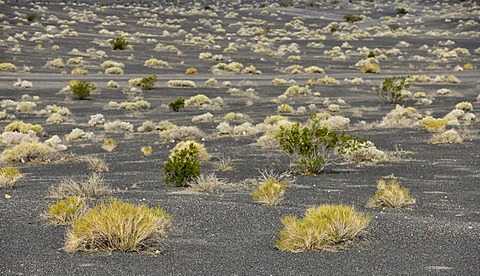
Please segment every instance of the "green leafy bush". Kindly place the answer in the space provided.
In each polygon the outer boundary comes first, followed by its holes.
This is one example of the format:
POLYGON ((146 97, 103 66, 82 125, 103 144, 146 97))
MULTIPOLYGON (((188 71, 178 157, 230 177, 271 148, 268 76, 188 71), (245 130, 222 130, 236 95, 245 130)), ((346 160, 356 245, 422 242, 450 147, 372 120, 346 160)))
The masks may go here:
POLYGON ((48 210, 46 216, 52 224, 59 225, 67 225, 72 223, 76 219, 81 216, 86 212, 87 208, 86 200, 83 198, 75 196, 70 196, 63 200, 62 200, 54 204, 48 206, 48 210))
POLYGON ((68 85, 73 94, 77 99, 82 100, 90 96, 91 92, 92 94, 96 88, 94 84, 86 81, 80 80, 71 80, 68 85))
POLYGON ((359 15, 349 14, 345 14, 343 18, 348 22, 354 22, 361 21, 363 18, 363 16, 359 15))
POLYGON ((400 7, 396 9, 396 13, 401 16, 403 16, 407 14, 408 14, 408 10, 406 8, 400 7))
POLYGON ((26 15, 26 19, 30 22, 32 22, 37 18, 37 14, 35 13, 29 13, 26 15))
POLYGON ((287 216, 281 219, 281 223, 284 225, 284 229, 280 232, 280 240, 277 241, 277 248, 282 251, 296 252, 313 251, 337 251, 344 248, 354 241, 364 230, 368 225, 371 219, 370 217, 356 211, 353 206, 341 205, 322 205, 308 208, 303 219, 299 219, 293 216, 287 216))
POLYGON ((391 104, 395 104, 401 101, 402 97, 401 91, 406 88, 409 88, 411 85, 411 83, 407 77, 403 76, 393 76, 395 77, 385 79, 381 87, 377 92, 377 96, 386 100, 391 104))
POLYGON ((191 180, 194 179, 200 175, 201 163, 199 157, 199 150, 194 143, 190 143, 188 147, 186 147, 179 149, 175 149, 164 164, 164 181, 168 184, 173 184, 178 187, 188 187, 191 180))
POLYGON ((316 121, 312 121, 310 125, 305 125, 298 123, 286 127, 280 125, 280 131, 276 137, 282 149, 288 153, 292 159, 292 164, 305 174, 316 174, 323 170, 325 166, 329 164, 333 159, 335 154, 335 148, 340 145, 354 138, 353 136, 347 136, 343 134, 339 134, 325 126, 319 125, 316 121))
POLYGON ((87 251, 109 251, 118 250, 123 252, 147 250, 154 250, 158 248, 159 242, 171 227, 171 216, 160 208, 150 208, 145 205, 136 205, 123 202, 118 200, 114 200, 109 203, 101 204, 91 209, 83 216, 73 221, 71 229, 66 232, 66 240, 64 249, 68 252, 87 251))
POLYGON ((367 207, 374 208, 402 208, 406 207, 415 203, 415 199, 412 198, 409 193, 409 189, 400 186, 400 181, 392 175, 385 179, 381 179, 377 181, 377 191, 373 197, 368 201, 367 207))
POLYGON ((175 112, 177 112, 182 108, 185 106, 185 99, 180 97, 181 98, 178 98, 174 101, 169 104, 169 108, 175 112))
POLYGON ((155 75, 150 75, 152 76, 142 78, 140 82, 140 87, 144 90, 151 90, 155 84, 155 83, 157 80, 157 76, 155 75))
POLYGON ((127 40, 125 38, 121 37, 117 37, 110 41, 110 45, 111 45, 113 50, 124 50, 128 48, 129 44, 127 40))

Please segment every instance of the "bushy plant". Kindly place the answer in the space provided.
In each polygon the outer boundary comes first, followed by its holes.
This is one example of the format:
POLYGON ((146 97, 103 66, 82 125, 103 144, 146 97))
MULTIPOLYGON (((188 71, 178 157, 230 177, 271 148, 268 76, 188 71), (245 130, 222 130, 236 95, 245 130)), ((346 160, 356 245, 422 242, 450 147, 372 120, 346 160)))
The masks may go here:
POLYGON ((197 74, 197 69, 193 67, 189 67, 191 68, 187 68, 185 74, 190 75, 197 74))
POLYGON ((343 18, 348 22, 354 22, 361 21, 363 18, 363 16, 359 15, 350 14, 349 12, 349 14, 345 14, 343 18))
POLYGON ((371 218, 361 213, 356 211, 354 207, 345 205, 321 205, 307 209, 304 219, 299 219, 293 216, 287 216, 281 219, 281 223, 284 225, 284 229, 280 232, 280 240, 277 241, 277 248, 282 251, 296 252, 313 251, 337 251, 344 248, 357 239, 359 235, 363 232, 370 222, 371 218))
POLYGON ((152 147, 150 146, 143 146, 142 148, 141 146, 141 151, 144 156, 147 157, 151 155, 153 151, 152 147))
POLYGON ((408 10, 407 9, 403 7, 400 7, 396 9, 396 13, 401 16, 403 16, 407 14, 408 14, 408 10))
POLYGON ((32 12, 33 13, 28 13, 26 16, 27 21, 32 22, 37 18, 37 14, 32 12))
POLYGON ((164 165, 164 178, 165 183, 169 184, 173 184, 178 187, 185 187, 189 186, 188 182, 199 176, 201 168, 201 163, 198 155, 199 151, 198 147, 194 143, 190 143, 188 147, 177 149, 173 151, 164 165))
POLYGON ((402 208, 406 207, 415 203, 415 199, 412 198, 409 194, 409 189, 400 186, 400 181, 392 175, 384 179, 379 179, 377 182, 377 191, 373 197, 368 201, 367 207, 372 208, 402 208))
POLYGON ((23 142, 9 149, 6 149, 2 152, 1 157, 2 162, 8 163, 29 162, 42 162, 50 160, 55 150, 51 147, 38 142, 23 142))
POLYGON ((13 167, 8 167, 4 168, 0 168, 0 187, 3 188, 10 188, 14 186, 17 180, 21 178, 22 176, 21 172, 17 169, 13 167))
POLYGON ((377 92, 377 96, 386 100, 392 104, 396 104, 402 100, 402 96, 401 92, 404 88, 408 88, 412 85, 408 77, 402 76, 393 76, 395 77, 385 79, 380 88, 377 92))
POLYGON ((181 98, 178 98, 174 101, 169 104, 169 107, 172 111, 177 112, 182 108, 185 106, 185 99, 180 97, 181 98))
POLYGON ((129 47, 129 43, 128 42, 125 38, 121 37, 117 37, 110 41, 110 45, 111 45, 113 50, 125 50, 129 47))
POLYGON ((76 219, 83 215, 87 211, 87 207, 86 200, 83 198, 75 196, 70 196, 56 203, 48 206, 48 210, 46 215, 47 219, 49 219, 52 224, 59 225, 67 225, 72 223, 76 219))
POLYGON ((86 81, 80 80, 71 80, 68 85, 73 94, 77 99, 82 100, 90 96, 91 92, 92 94, 96 88, 94 84, 86 81))
POLYGON ((34 131, 37 136, 42 136, 43 132, 43 128, 42 126, 38 124, 34 124, 26 123, 22 121, 13 121, 4 128, 5 132, 18 132, 22 133, 27 134, 31 131, 34 131))
POLYGON ((446 128, 448 122, 446 119, 442 118, 435 118, 431 116, 428 116, 419 121, 421 122, 420 123, 427 131, 436 133, 441 132, 446 128))
POLYGON ((288 184, 278 181, 273 178, 268 178, 262 183, 261 183, 259 187, 252 191, 252 197, 258 202, 265 205, 273 206, 278 204, 281 200, 284 194, 288 184))
POLYGON ((71 228, 66 232, 66 240, 64 249, 68 252, 87 251, 109 251, 118 250, 123 252, 147 250, 154 250, 158 248, 158 243, 171 226, 171 216, 160 208, 150 208, 145 205, 136 205, 123 202, 119 200, 115 200, 108 203, 101 204, 91 209, 83 216, 74 221, 71 228))
POLYGON ((335 154, 335 148, 340 145, 354 138, 353 136, 347 136, 343 134, 339 134, 325 126, 319 125, 316 121, 312 121, 310 125, 304 125, 299 123, 295 123, 289 126, 280 126, 280 131, 276 137, 282 149, 288 153, 292 160, 292 164, 305 174, 316 174, 323 170, 325 166, 332 162, 335 154))
POLYGON ((140 87, 145 90, 151 90, 155 84, 155 83, 157 80, 157 76, 155 75, 150 75, 152 76, 142 78, 140 82, 140 87))

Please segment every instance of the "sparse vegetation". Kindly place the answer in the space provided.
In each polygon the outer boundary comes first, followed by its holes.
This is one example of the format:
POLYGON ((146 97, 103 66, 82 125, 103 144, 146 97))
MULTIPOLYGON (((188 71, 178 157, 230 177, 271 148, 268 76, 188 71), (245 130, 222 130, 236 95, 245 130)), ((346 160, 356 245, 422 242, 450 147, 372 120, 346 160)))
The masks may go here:
POLYGON ((178 187, 189 187, 189 182, 196 178, 200 175, 201 163, 198 155, 200 151, 194 143, 189 143, 187 147, 182 148, 173 150, 164 165, 164 178, 165 183, 169 184, 173 184, 178 187))
POLYGON ((344 18, 345 21, 350 22, 355 22, 363 20, 363 16, 359 15, 349 14, 345 14, 343 18, 344 18))
POLYGON ((82 100, 87 98, 94 92, 96 88, 95 85, 86 81, 80 80, 71 80, 68 85, 71 90, 73 95, 79 100, 82 100))
POLYGON ((393 76, 395 77, 385 79, 380 88, 377 92, 377 97, 384 99, 388 102, 392 104, 399 103, 402 99, 402 90, 410 87, 411 83, 409 78, 405 77, 393 76))
POLYGON ((69 196, 64 199, 54 204, 48 206, 48 210, 46 214, 47 219, 49 219, 50 223, 57 225, 68 225, 72 223, 76 219, 82 216, 87 210, 87 206, 85 198, 83 198, 76 196, 69 196))
POLYGON ((280 238, 277 242, 277 248, 282 251, 296 252, 313 251, 337 251, 345 248, 356 240, 364 231, 372 218, 356 211, 354 207, 345 205, 321 205, 307 209, 304 218, 300 219, 292 216, 287 216, 281 219, 284 228, 280 233, 280 238))
POLYGON ((13 188, 17 180, 21 178, 22 176, 21 172, 17 169, 13 167, 7 167, 3 168, 0 168, 0 188, 13 188))
POLYGON ((33 162, 46 162, 51 160, 55 151, 52 147, 43 144, 38 142, 23 142, 11 148, 6 149, 2 152, 1 157, 2 162, 6 163, 33 162))
POLYGON ((117 37, 110 41, 110 45, 111 45, 113 50, 125 50, 132 46, 130 46, 128 41, 123 37, 117 37))
POLYGON ((372 208, 403 208, 411 205, 415 203, 415 199, 412 198, 409 194, 409 190, 406 188, 400 186, 400 181, 392 175, 382 179, 377 180, 377 191, 373 197, 368 201, 367 207, 372 208))
POLYGON ((94 173, 90 176, 85 178, 72 178, 72 177, 63 179, 58 185, 52 186, 49 190, 48 197, 56 199, 64 199, 70 196, 75 196, 83 198, 99 198, 103 196, 109 195, 112 193, 112 189, 105 183, 102 176, 94 173))
POLYGON ((65 251, 70 252, 85 251, 89 252, 102 251, 111 251, 118 250, 122 252, 137 251, 142 251, 146 250, 150 251, 159 249, 159 243, 164 236, 171 228, 171 216, 160 208, 150 208, 145 205, 137 205, 126 203, 118 200, 114 200, 108 203, 104 203, 94 207, 83 216, 73 221, 71 229, 67 230, 65 246, 65 251))
POLYGON ((117 147, 118 143, 118 142, 113 139, 109 138, 110 139, 105 139, 101 146, 102 148, 103 149, 109 152, 111 152, 117 147))
POLYGON ((181 111, 179 110, 185 106, 185 99, 183 98, 177 98, 177 99, 169 104, 169 108, 173 111, 176 112, 181 111))
POLYGON ((273 178, 267 178, 261 183, 259 187, 252 191, 252 197, 257 201, 262 204, 272 206, 277 205, 281 201, 287 187, 287 184, 279 181, 273 178))

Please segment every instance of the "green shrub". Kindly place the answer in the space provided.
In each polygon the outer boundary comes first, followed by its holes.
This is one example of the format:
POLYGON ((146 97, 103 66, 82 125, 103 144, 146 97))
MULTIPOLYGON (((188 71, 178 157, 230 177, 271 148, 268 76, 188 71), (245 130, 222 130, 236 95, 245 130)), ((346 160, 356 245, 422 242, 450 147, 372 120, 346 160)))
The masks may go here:
POLYGON ((109 203, 101 204, 91 209, 83 216, 73 221, 71 229, 66 232, 66 240, 64 249, 68 252, 85 251, 111 251, 118 250, 124 252, 132 251, 153 250, 157 249, 159 242, 170 228, 171 224, 171 216, 160 208, 150 208, 145 205, 136 205, 123 202, 118 200, 114 200, 109 203))
POLYGON ((37 14, 35 13, 29 13, 26 15, 26 19, 30 22, 32 22, 37 18, 37 14))
POLYGON ((257 188, 252 192, 252 196, 254 199, 262 204, 272 206, 277 205, 281 200, 284 194, 288 184, 283 183, 272 178, 268 178, 257 188))
POLYGON ((54 204, 48 206, 48 210, 46 215, 47 219, 49 219, 52 224, 59 225, 67 225, 72 223, 76 219, 83 215, 87 209, 86 199, 75 196, 70 196, 63 200, 62 200, 54 204))
POLYGON ((346 14, 345 14, 343 18, 348 22, 354 22, 361 21, 363 18, 364 17, 360 15, 346 14))
POLYGON ((395 77, 385 79, 381 87, 377 92, 377 96, 386 100, 391 104, 395 104, 401 101, 402 97, 401 91, 405 88, 410 88, 411 84, 408 77, 403 76, 393 76, 395 77))
POLYGON ((0 168, 0 187, 3 188, 10 188, 14 186, 16 181, 20 178, 22 177, 22 176, 21 172, 17 169, 13 167, 7 167, 5 168, 0 168))
POLYGON ((174 150, 167 160, 164 165, 164 179, 165 183, 169 184, 173 184, 178 187, 187 187, 189 186, 188 182, 194 179, 200 175, 201 163, 199 157, 199 149, 194 143, 190 143, 188 147, 177 149, 174 150))
POLYGON ((174 101, 169 104, 169 108, 175 112, 177 112, 182 108, 185 106, 185 99, 180 97, 181 98, 178 98, 174 101))
POLYGON ((385 179, 381 179, 377 181, 377 191, 373 197, 368 201, 367 207, 372 208, 402 208, 406 207, 415 203, 415 199, 412 198, 409 194, 409 189, 400 186, 399 180, 392 175, 385 179))
POLYGON ((11 148, 4 150, 1 155, 1 160, 6 163, 32 162, 40 162, 49 161, 52 156, 55 150, 51 147, 38 142, 23 142, 11 148))
POLYGON ((408 15, 408 10, 406 8, 400 7, 396 9, 396 14, 402 16, 406 15, 407 13, 408 15))
POLYGON ((370 217, 356 211, 353 206, 339 205, 321 205, 308 208, 303 219, 291 216, 287 216, 281 219, 281 223, 284 225, 284 229, 280 232, 280 240, 277 241, 277 248, 282 251, 296 252, 313 251, 337 251, 344 248, 354 241, 364 230, 368 225, 371 219, 370 217))
POLYGON ((129 44, 127 40, 125 38, 121 37, 117 37, 110 41, 110 45, 111 45, 113 50, 124 50, 128 48, 129 44))
POLYGON ((150 146, 143 146, 142 148, 141 146, 141 151, 144 156, 147 157, 151 155, 153 151, 152 147, 150 146))
POLYGON ((316 174, 323 170, 325 166, 331 162, 335 154, 335 148, 354 138, 354 136, 347 136, 343 134, 339 134, 325 126, 319 125, 315 120, 309 126, 298 123, 289 126, 280 126, 280 131, 276 137, 282 149, 288 153, 292 159, 292 164, 305 174, 316 174))
POLYGON ((90 96, 91 92, 92 94, 96 88, 94 84, 81 80, 71 80, 68 85, 73 94, 77 99, 82 100, 90 96))
POLYGON ((157 76, 155 75, 150 75, 152 76, 142 78, 140 82, 140 87, 144 90, 151 90, 155 84, 155 83, 157 80, 157 76))
POLYGON ((117 147, 118 143, 118 142, 113 139, 109 138, 110 139, 105 139, 101 146, 102 148, 103 149, 109 152, 111 152, 117 147))

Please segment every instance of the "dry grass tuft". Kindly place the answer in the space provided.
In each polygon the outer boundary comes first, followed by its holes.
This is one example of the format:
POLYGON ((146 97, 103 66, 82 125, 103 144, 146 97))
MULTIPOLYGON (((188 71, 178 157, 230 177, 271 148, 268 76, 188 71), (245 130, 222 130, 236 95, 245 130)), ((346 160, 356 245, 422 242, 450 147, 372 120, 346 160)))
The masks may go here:
POLYGON ((230 157, 222 156, 215 164, 215 166, 216 170, 221 171, 234 171, 235 169, 232 164, 231 158, 230 157))
POLYGON ((282 199, 284 194, 287 187, 287 183, 280 182, 273 178, 269 178, 262 182, 259 187, 252 191, 252 197, 258 202, 265 205, 273 206, 278 204, 282 199))
POLYGON ((93 157, 89 156, 84 159, 88 164, 90 169, 97 172, 105 172, 109 169, 105 159, 96 157, 93 157))
POLYGON ((4 168, 0 168, 0 187, 3 188, 10 188, 14 186, 17 180, 21 178, 22 176, 21 172, 17 169, 12 167, 8 167, 4 168))
POLYGON ((189 187, 188 189, 196 191, 207 192, 213 192, 216 190, 220 187, 226 185, 225 181, 218 178, 217 177, 215 173, 211 173, 207 174, 202 174, 197 178, 189 183, 189 187))
POLYGON ((57 225, 68 225, 72 223, 76 219, 83 215, 87 211, 87 207, 86 200, 83 198, 75 196, 70 196, 63 200, 60 201, 55 204, 49 206, 47 211, 46 218, 49 219, 52 224, 57 225))
POLYGON ((76 196, 84 198, 99 198, 99 197, 111 194, 112 192, 111 188, 105 183, 102 176, 98 174, 94 174, 87 178, 81 179, 66 178, 62 180, 58 186, 50 188, 48 197, 53 198, 62 199, 71 196, 76 196))
POLYGON ((118 250, 124 252, 135 251, 154 250, 158 249, 159 242, 171 227, 171 216, 165 212, 160 208, 150 208, 145 205, 136 205, 123 202, 118 200, 114 200, 107 204, 102 204, 93 208, 83 216, 73 222, 72 229, 68 230, 66 236, 66 240, 64 249, 68 252, 87 251, 111 251, 118 250))
POLYGON ((344 248, 357 239, 358 236, 363 232, 370 222, 371 218, 363 214, 356 211, 354 207, 345 205, 322 205, 308 208, 303 219, 299 219, 293 216, 287 216, 281 219, 281 221, 285 228, 280 233, 280 239, 277 243, 277 248, 282 251, 296 252, 313 251, 337 251, 344 248))
POLYGON ((414 204, 415 200, 409 195, 409 191, 407 188, 401 187, 398 179, 392 175, 390 175, 385 179, 381 179, 377 181, 377 191, 367 204, 367 208, 403 208, 414 204))

